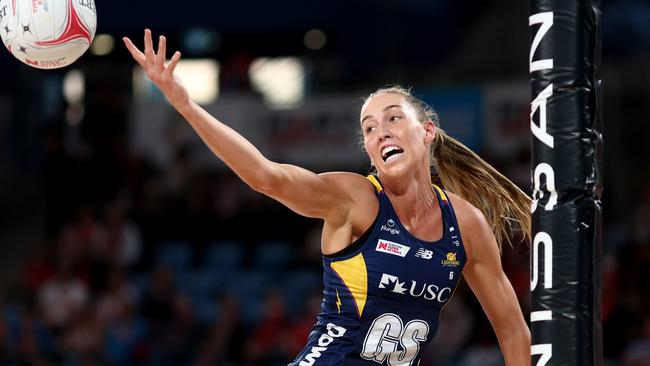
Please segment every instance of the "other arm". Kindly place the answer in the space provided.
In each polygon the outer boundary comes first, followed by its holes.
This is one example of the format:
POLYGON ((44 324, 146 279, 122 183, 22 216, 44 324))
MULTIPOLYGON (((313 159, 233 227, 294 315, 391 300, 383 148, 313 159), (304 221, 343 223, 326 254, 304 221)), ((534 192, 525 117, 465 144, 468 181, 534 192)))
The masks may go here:
POLYGON ((495 332, 506 363, 513 366, 530 365, 530 332, 525 321, 515 293, 510 282, 503 271, 498 246, 489 225, 481 212, 467 202, 457 198, 454 203, 459 216, 459 220, 468 258, 467 263, 463 271, 464 277, 477 298, 491 323, 495 332))

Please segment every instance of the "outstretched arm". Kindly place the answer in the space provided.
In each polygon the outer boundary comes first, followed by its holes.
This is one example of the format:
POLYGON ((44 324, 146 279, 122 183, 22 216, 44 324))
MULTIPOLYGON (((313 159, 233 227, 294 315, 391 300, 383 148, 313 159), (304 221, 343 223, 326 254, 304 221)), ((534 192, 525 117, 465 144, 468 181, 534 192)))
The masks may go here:
POLYGON ((456 210, 462 212, 459 219, 468 257, 468 261, 463 271, 464 277, 481 304, 494 329, 506 363, 513 366, 530 365, 530 332, 525 322, 516 296, 511 284, 502 269, 500 254, 496 241, 488 223, 480 211, 466 202, 462 201, 457 204, 458 198, 454 204, 463 208, 456 210))
POLYGON ((344 173, 319 175, 296 166, 272 162, 263 156, 248 140, 226 125, 217 120, 192 100, 182 83, 173 73, 181 57, 177 50, 167 65, 166 60, 166 38, 160 35, 157 53, 154 48, 151 31, 146 29, 144 39, 144 52, 140 51, 127 37, 123 39, 127 48, 137 63, 145 70, 147 75, 166 97, 174 108, 187 120, 215 155, 223 161, 246 183, 254 189, 276 199, 298 213, 306 216, 324 219, 336 227, 343 225, 347 222, 354 194, 347 189, 355 185, 341 184, 341 177, 344 173))

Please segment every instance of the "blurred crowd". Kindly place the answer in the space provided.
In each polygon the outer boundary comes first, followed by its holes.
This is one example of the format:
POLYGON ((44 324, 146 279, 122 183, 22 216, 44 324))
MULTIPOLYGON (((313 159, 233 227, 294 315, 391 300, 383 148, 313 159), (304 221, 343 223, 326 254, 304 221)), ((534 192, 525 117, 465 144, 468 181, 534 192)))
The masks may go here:
MULTIPOLYGON (((91 141, 92 150, 72 149, 65 142, 71 127, 54 123, 42 131, 46 148, 41 172, 45 198, 47 242, 23 266, 21 279, 4 294, 0 316, 0 363, 10 365, 282 365, 292 360, 304 344, 319 311, 322 292, 320 246, 320 222, 302 218, 277 203, 254 192, 227 171, 199 169, 182 146, 178 147, 172 165, 161 170, 125 148, 123 133, 91 133, 84 138, 91 141)), ((633 211, 629 226, 607 222, 603 253, 603 319, 607 365, 637 366, 650 364, 650 252, 650 184, 633 211)), ((437 336, 422 358, 422 365, 450 366, 501 365, 502 361, 494 333, 480 306, 465 284, 461 284, 450 305, 445 308, 437 336)), ((503 266, 514 287, 526 315, 529 310, 529 269, 528 248, 523 245, 504 249, 503 266)), ((508 176, 527 170, 524 159, 515 163, 497 163, 508 176)))
POLYGON ((637 205, 629 213, 628 225, 611 225, 605 232, 605 247, 602 265, 603 273, 603 284, 602 288, 603 300, 603 318, 604 350, 606 359, 619 361, 613 364, 636 366, 650 365, 650 203, 650 182, 638 197, 637 205))

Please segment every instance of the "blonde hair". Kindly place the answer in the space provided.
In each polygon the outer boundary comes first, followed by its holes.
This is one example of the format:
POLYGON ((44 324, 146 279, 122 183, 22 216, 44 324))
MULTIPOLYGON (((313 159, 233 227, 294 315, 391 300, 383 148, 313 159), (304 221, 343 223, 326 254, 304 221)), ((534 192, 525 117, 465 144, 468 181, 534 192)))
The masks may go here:
POLYGON ((379 94, 400 94, 414 108, 419 121, 423 123, 430 120, 437 126, 436 135, 430 149, 430 157, 433 181, 441 184, 443 188, 458 195, 479 209, 483 213, 491 227, 501 250, 501 243, 505 240, 512 246, 511 238, 517 237, 529 243, 531 230, 530 197, 507 178, 462 143, 446 134, 439 126, 439 116, 431 107, 416 97, 408 90, 400 86, 392 86, 379 89, 367 97, 366 101, 379 94))

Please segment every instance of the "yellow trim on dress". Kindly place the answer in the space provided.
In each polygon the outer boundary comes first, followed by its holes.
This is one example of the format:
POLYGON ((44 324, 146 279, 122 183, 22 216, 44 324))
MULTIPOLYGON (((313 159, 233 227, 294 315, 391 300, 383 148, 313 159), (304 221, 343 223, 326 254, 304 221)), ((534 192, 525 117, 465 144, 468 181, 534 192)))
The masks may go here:
MULTIPOLYGON (((368 275, 365 261, 363 255, 360 253, 355 256, 345 260, 333 262, 331 264, 331 268, 336 272, 350 292, 355 303, 359 317, 362 315, 366 303, 368 291, 368 275)), ((336 306, 340 306, 338 302, 336 306)))
POLYGON ((368 174, 367 179, 371 181, 371 182, 375 187, 377 191, 377 192, 381 192, 383 188, 377 179, 374 175, 369 175, 368 174))
POLYGON ((438 192, 440 196, 443 201, 448 201, 447 197, 443 190, 439 187, 437 185, 433 184, 434 189, 438 192))

